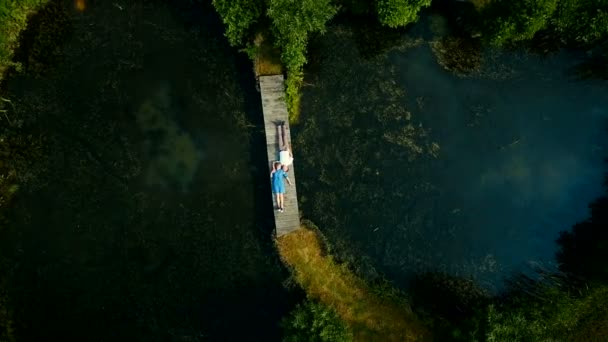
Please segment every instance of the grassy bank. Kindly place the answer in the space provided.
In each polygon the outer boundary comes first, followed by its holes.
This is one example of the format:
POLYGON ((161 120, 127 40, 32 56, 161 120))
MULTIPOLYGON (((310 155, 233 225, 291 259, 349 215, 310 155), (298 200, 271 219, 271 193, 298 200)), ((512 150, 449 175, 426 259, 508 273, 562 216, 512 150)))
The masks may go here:
POLYGON ((322 243, 315 231, 305 228, 298 231, 279 238, 277 244, 280 254, 284 261, 292 270, 295 280, 306 292, 311 299, 333 308, 346 323, 352 331, 355 341, 420 341, 430 339, 430 334, 409 309, 405 303, 384 297, 351 272, 343 265, 338 264, 332 257, 324 253, 322 243))

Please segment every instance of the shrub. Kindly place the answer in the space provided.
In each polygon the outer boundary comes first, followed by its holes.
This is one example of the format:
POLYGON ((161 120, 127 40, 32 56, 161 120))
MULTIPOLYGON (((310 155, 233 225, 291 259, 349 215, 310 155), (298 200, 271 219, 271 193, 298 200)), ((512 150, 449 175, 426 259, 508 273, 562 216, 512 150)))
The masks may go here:
POLYGON ((489 342, 498 341, 600 341, 607 336, 608 330, 608 309, 605 305, 608 301, 608 286, 604 285, 595 288, 580 297, 574 297, 553 287, 545 288, 542 293, 542 299, 529 298, 522 300, 513 307, 499 308, 491 306, 488 313, 488 324, 486 337, 489 342))
POLYGON ((305 304, 300 304, 291 312, 289 316, 283 319, 282 324, 284 331, 284 341, 293 342, 307 341, 332 342, 352 341, 352 335, 344 321, 340 318, 334 310, 319 303, 307 300, 305 304))
POLYGON ((557 0, 499 0, 484 8, 481 14, 484 18, 483 30, 487 32, 488 39, 492 44, 500 46, 508 43, 522 41, 532 39, 537 32, 547 26, 557 7, 557 0))
POLYGON ((302 70, 306 61, 306 52, 309 34, 315 32, 325 33, 325 25, 337 12, 338 8, 333 5, 330 0, 269 0, 268 15, 272 20, 275 43, 282 50, 281 59, 287 70, 287 105, 293 122, 296 118, 299 104, 299 91, 302 81, 302 70))
POLYGON ((213 0, 213 4, 226 26, 226 31, 225 35, 229 41, 234 46, 238 46, 243 44, 251 26, 258 21, 263 11, 264 1, 246 0, 213 0))
POLYGON ((405 26, 411 23, 416 22, 418 18, 418 14, 423 7, 428 7, 432 0, 377 0, 376 9, 379 20, 382 24, 391 27, 396 27, 405 26))
POLYGON ((558 4, 556 14, 553 20, 557 33, 564 39, 569 42, 587 44, 592 44, 608 37, 608 0, 560 0, 558 4))

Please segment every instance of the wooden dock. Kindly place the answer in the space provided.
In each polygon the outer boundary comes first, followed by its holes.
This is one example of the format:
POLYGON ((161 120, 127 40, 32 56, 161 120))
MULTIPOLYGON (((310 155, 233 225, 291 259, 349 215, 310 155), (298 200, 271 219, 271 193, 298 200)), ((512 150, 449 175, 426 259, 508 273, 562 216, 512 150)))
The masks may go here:
MULTIPOLYGON (((287 139, 291 144, 291 136, 289 128, 289 124, 287 108, 285 100, 285 93, 284 80, 282 75, 274 75, 270 76, 260 76, 259 80, 263 109, 267 147, 267 152, 269 171, 270 174, 272 163, 278 159, 279 147, 278 148, 277 122, 285 122, 287 139)), ((300 228, 300 224, 299 211, 297 199, 295 165, 291 165, 288 174, 291 181, 292 185, 285 184, 286 189, 285 198, 285 208, 284 212, 277 212, 276 198, 273 193, 272 199, 276 231, 277 238, 300 228)), ((293 156, 296 160, 298 156, 293 156)))

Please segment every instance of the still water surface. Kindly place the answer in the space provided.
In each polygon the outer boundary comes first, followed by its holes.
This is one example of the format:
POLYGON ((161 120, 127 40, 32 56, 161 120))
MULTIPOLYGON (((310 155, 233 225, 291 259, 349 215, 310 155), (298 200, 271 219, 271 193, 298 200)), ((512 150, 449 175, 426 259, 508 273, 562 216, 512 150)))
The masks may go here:
POLYGON ((546 57, 519 52, 485 51, 482 69, 461 78, 439 67, 427 39, 404 38, 400 45, 385 54, 365 59, 359 55, 355 38, 347 27, 337 26, 313 45, 320 57, 311 63, 303 104, 303 120, 296 146, 305 157, 297 168, 311 168, 300 173, 305 212, 342 247, 344 258, 355 255, 365 274, 380 271, 403 285, 413 274, 435 271, 472 278, 489 291, 500 289, 504 278, 516 271, 526 271, 533 265, 551 266, 557 234, 586 217, 588 203, 600 194, 608 136, 608 86, 604 81, 578 80, 572 71, 580 59, 566 52, 546 57))

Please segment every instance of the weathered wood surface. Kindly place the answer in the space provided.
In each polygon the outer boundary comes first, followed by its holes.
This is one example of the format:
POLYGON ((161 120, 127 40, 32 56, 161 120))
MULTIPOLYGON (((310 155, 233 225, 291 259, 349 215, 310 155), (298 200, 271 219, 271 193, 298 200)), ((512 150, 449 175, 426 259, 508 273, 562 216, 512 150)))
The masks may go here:
MULTIPOLYGON (((278 159, 279 149, 277 131, 277 122, 285 122, 287 141, 291 143, 291 136, 289 126, 288 114, 285 99, 285 95, 284 80, 282 75, 275 75, 271 76, 259 76, 260 89, 262 100, 267 148, 268 165, 270 173, 272 163, 278 159)), ((285 209, 282 213, 277 211, 276 197, 273 193, 272 199, 276 231, 277 237, 287 234, 300 228, 299 212, 297 199, 295 165, 291 165, 288 174, 292 184, 290 187, 286 182, 285 205, 285 209)))

